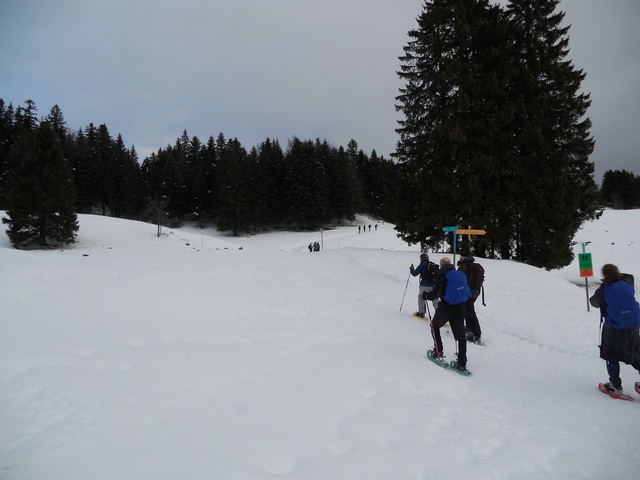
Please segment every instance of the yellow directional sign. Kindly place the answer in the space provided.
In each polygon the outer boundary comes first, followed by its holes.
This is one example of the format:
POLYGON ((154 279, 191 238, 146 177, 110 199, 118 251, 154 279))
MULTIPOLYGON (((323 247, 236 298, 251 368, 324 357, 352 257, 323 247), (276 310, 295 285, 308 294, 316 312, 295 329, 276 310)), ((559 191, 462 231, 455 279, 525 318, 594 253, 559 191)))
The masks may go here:
POLYGON ((458 234, 478 235, 483 235, 487 234, 485 230, 471 229, 459 229, 455 232, 458 234))

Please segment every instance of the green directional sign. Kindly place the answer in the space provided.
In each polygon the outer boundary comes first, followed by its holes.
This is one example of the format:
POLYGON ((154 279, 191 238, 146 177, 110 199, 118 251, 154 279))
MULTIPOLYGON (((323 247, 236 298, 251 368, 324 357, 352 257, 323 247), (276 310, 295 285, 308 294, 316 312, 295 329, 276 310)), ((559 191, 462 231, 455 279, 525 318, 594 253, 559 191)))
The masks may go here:
POLYGON ((458 230, 458 227, 456 226, 444 226, 443 228, 442 226, 442 231, 445 232, 454 232, 458 230))
POLYGON ((593 276, 592 258, 590 253, 582 253, 578 255, 580 274, 581 277, 589 277, 593 276))

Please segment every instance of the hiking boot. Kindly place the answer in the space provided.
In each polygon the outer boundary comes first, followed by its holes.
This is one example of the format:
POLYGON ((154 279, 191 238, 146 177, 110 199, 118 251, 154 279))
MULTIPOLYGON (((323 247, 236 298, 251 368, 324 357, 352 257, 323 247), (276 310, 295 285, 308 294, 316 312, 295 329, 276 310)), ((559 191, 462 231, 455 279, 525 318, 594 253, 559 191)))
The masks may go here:
MULTIPOLYGON (((623 388, 621 387, 617 388, 610 382, 607 383, 603 384, 603 389, 607 391, 608 392, 616 394, 622 394, 623 392, 623 388)), ((636 385, 636 390, 638 387, 638 382, 636 385)))
POLYGON ((469 373, 469 372, 466 367, 461 366, 458 361, 455 361, 452 366, 455 369, 463 373, 469 373))
POLYGON ((444 357, 445 356, 441 353, 443 352, 437 352, 436 348, 432 349, 431 354, 432 358, 437 359, 443 359, 444 357))
POLYGON ((425 318, 425 314, 424 313, 420 313, 416 312, 415 311, 414 316, 421 318, 425 318))

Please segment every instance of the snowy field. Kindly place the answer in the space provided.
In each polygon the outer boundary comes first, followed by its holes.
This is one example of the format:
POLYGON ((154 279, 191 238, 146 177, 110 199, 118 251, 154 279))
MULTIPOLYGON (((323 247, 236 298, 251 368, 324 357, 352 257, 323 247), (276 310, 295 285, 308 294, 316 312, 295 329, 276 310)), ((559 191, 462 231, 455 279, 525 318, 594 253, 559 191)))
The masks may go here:
MULTIPOLYGON (((81 214, 78 243, 62 251, 15 251, 3 230, 0 234, 0 479, 5 480, 243 480, 284 478, 305 480, 476 479, 640 479, 640 400, 632 385, 639 377, 630 366, 622 366, 623 385, 637 402, 616 401, 597 391, 596 384, 607 380, 604 362, 598 358, 599 312, 587 309, 584 281, 579 275, 577 260, 564 270, 548 272, 514 262, 478 259, 486 269, 486 307, 476 304, 487 347, 468 345, 469 378, 441 369, 424 358, 432 340, 428 323, 411 316, 417 305, 418 279, 408 275, 410 263, 418 264, 419 248, 402 243, 388 223, 359 235, 357 225, 316 233, 273 233, 235 239, 212 230, 166 229, 158 239, 155 225, 81 214), (322 241, 324 251, 309 254, 307 244, 322 241)), ((593 254, 595 275, 604 263, 614 263, 640 280, 640 211, 606 211, 600 220, 586 223, 576 237, 593 254)), ((456 358, 452 334, 442 333, 446 358, 456 358)), ((444 254, 435 251, 430 257, 436 261, 444 254)), ((593 292, 597 277, 589 280, 593 292)))

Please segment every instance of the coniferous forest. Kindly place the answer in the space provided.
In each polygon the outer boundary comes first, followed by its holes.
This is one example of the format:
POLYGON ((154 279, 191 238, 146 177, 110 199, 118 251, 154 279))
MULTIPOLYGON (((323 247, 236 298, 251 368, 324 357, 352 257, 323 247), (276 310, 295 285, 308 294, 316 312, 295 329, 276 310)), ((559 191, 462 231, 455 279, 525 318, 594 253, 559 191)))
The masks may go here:
MULTIPOLYGON (((37 170, 26 166, 25 143, 31 143, 44 127, 55 135, 56 145, 66 162, 58 168, 67 169, 74 191, 69 197, 77 213, 91 213, 153 222, 162 225, 176 226, 186 221, 194 221, 203 226, 214 224, 220 229, 237 235, 275 229, 311 230, 353 219, 356 213, 365 212, 388 221, 393 218, 393 194, 397 189, 397 169, 392 161, 379 157, 375 151, 366 156, 353 139, 345 148, 332 146, 326 141, 291 138, 284 149, 277 140, 268 139, 248 151, 236 138, 227 138, 221 133, 204 141, 184 131, 175 141, 140 161, 134 147, 128 148, 119 134, 115 139, 104 124, 72 131, 67 127, 62 111, 56 104, 44 118, 39 119, 35 103, 29 100, 16 108, 0 99, 0 136, 2 149, 0 153, 0 208, 11 211, 13 207, 34 200, 32 192, 37 186, 48 193, 55 190, 54 179, 47 175, 37 176, 37 170), (32 172, 29 177, 24 176, 24 169, 32 172), (21 204, 18 200, 19 194, 24 197, 21 204)), ((30 154, 31 163, 38 161, 30 154)))
POLYGON ((188 221, 241 235, 275 229, 308 230, 339 224, 361 212, 395 224, 400 237, 427 250, 447 240, 441 228, 447 224, 486 230, 487 235, 474 238, 472 248, 479 257, 513 259, 544 268, 562 267, 572 261, 572 237, 583 222, 599 215, 603 205, 618 208, 638 208, 639 178, 628 172, 606 172, 600 190, 593 179, 594 165, 589 159, 596 141, 590 136, 589 94, 579 91, 586 73, 574 67, 569 58, 569 28, 560 26, 564 14, 557 9, 560 0, 512 0, 503 8, 486 0, 426 0, 400 57, 398 74, 403 84, 396 99, 396 110, 403 115, 396 130, 400 138, 391 160, 361 151, 354 139, 346 147, 333 145, 325 140, 290 138, 285 146, 270 138, 251 148, 221 133, 203 140, 184 131, 175 141, 143 159, 105 124, 69 129, 57 104, 42 118, 31 99, 16 107, 0 98, 0 209, 6 210, 9 237, 16 247, 72 242, 78 232, 76 213, 90 213, 151 222, 172 227, 188 221))

